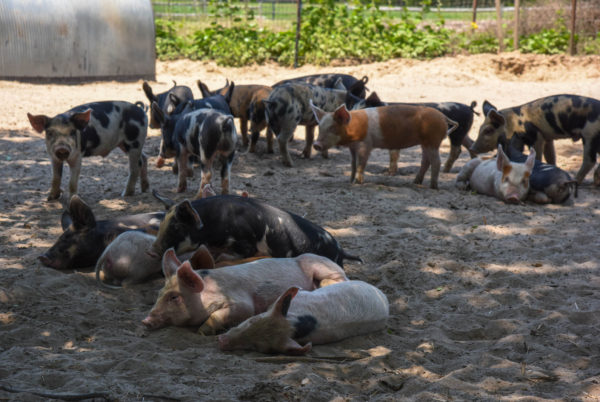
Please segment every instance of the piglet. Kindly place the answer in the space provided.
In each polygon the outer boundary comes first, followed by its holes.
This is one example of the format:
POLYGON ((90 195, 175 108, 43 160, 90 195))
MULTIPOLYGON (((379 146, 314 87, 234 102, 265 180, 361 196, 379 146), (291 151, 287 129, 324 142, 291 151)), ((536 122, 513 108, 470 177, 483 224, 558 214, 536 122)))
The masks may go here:
POLYGON ((518 203, 527 197, 529 189, 529 180, 534 164, 536 153, 532 150, 524 163, 511 162, 503 151, 501 146, 498 146, 498 156, 494 159, 484 160, 480 158, 476 158, 471 160, 465 164, 457 176, 456 183, 457 187, 464 189, 468 187, 480 193, 496 197, 508 203, 518 203))
POLYGON ((160 260, 155 259, 147 253, 147 249, 151 247, 156 238, 155 236, 138 231, 128 231, 122 233, 113 240, 104 251, 98 261, 95 268, 96 278, 99 282, 110 287, 141 283, 155 275, 159 275, 161 271, 161 267, 160 260))
MULTIPOLYGON (((165 284, 148 316, 141 322, 150 329, 158 329, 169 325, 180 326, 200 326, 199 331, 204 334, 212 334, 238 324, 255 314, 264 312, 282 293, 292 286, 296 286, 311 290, 321 286, 348 280, 342 268, 327 258, 311 254, 304 254, 295 258, 270 258, 257 260, 249 263, 208 270, 194 271, 189 261, 182 263, 178 260, 173 249, 169 249, 163 256, 163 272, 165 276, 165 284)), ((203 247, 199 252, 207 252, 203 247)))
POLYGON ((239 349, 256 350, 263 353, 282 353, 296 355, 301 355, 310 351, 312 344, 323 344, 338 341, 348 337, 361 335, 384 328, 389 314, 389 305, 386 296, 377 288, 365 282, 359 281, 347 281, 334 284, 312 291, 300 290, 294 286, 280 296, 267 312, 252 317, 218 337, 218 345, 221 350, 234 350, 239 349))

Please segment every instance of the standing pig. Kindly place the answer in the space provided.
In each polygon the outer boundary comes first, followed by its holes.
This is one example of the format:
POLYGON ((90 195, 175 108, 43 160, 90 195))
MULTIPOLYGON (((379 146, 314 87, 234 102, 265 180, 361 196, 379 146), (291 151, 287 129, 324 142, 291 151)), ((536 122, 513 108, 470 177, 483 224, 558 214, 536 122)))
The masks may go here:
POLYGON ((96 220, 90 207, 77 196, 72 196, 68 208, 64 212, 61 219, 63 232, 59 238, 49 250, 39 257, 43 265, 58 269, 73 269, 94 266, 104 250, 113 239, 123 232, 133 230, 156 233, 161 221, 165 217, 165 212, 159 212, 124 216, 106 220, 96 220))
POLYGON ((456 181, 457 187, 462 189, 471 188, 479 193, 494 196, 508 203, 518 203, 527 197, 529 189, 529 180, 534 164, 536 154, 533 148, 531 152, 524 163, 511 162, 503 151, 501 146, 498 146, 498 154, 496 159, 483 160, 479 158, 472 159, 463 166, 457 177, 456 181))
POLYGON ((345 252, 336 239, 323 228, 297 215, 277 208, 256 199, 231 195, 222 195, 195 200, 191 203, 186 200, 177 204, 153 191, 154 195, 166 205, 169 209, 159 229, 156 242, 152 246, 152 251, 158 259, 169 248, 174 247, 178 254, 196 249, 201 245, 206 245, 213 255, 230 254, 233 259, 257 256, 291 257, 306 253, 311 253, 327 257, 342 267, 344 259, 362 260, 345 252))
POLYGON ((188 165, 190 155, 199 156, 201 169, 201 184, 195 198, 202 198, 202 188, 211 182, 214 160, 219 160, 221 164, 221 194, 229 194, 230 171, 235 154, 235 148, 237 141, 237 133, 232 116, 213 109, 201 109, 186 114, 178 121, 175 127, 174 136, 179 144, 177 157, 179 168, 177 192, 184 192, 187 187, 187 176, 191 169, 188 165))
POLYGON ((195 272, 188 261, 181 263, 177 258, 173 249, 168 249, 163 258, 163 271, 166 281, 150 314, 141 322, 150 329, 158 329, 169 325, 180 326, 200 326, 199 331, 204 334, 209 335, 238 324, 256 313, 264 312, 285 290, 292 286, 297 286, 311 290, 321 286, 348 280, 340 266, 326 258, 310 254, 305 254, 295 258, 273 259, 263 259, 240 265, 195 272))
POLYGON ((311 106, 319 126, 319 136, 314 145, 315 149, 319 151, 338 145, 345 145, 349 147, 352 155, 352 162, 351 183, 356 179, 357 183, 362 184, 364 180, 364 171, 370 154, 373 148, 380 148, 396 150, 421 145, 422 155, 421 167, 413 183, 421 184, 426 172, 431 164, 431 188, 437 189, 438 177, 441 163, 439 153, 440 144, 446 135, 454 131, 458 124, 437 110, 425 106, 394 105, 348 111, 345 105, 340 106, 332 113, 325 112, 311 102, 311 106))
POLYGON ((311 291, 301 290, 296 287, 291 288, 281 295, 268 311, 250 318, 218 337, 218 345, 221 350, 234 350, 238 349, 255 350, 264 353, 282 353, 301 356, 311 350, 312 344, 322 344, 334 342, 353 336, 357 336, 383 329, 389 316, 389 304, 385 295, 377 288, 365 282, 359 281, 345 281, 311 291))
MULTIPOLYGON (((166 113, 171 114, 179 104, 187 102, 189 100, 193 100, 193 94, 190 88, 186 86, 178 86, 174 80, 173 82, 174 86, 166 91, 155 95, 151 87, 146 80, 143 83, 143 90, 151 104, 155 101, 158 105, 159 109, 166 113)), ((156 129, 161 127, 155 111, 151 111, 150 116, 150 127, 156 129)))
POLYGON ((96 279, 100 282, 110 285, 119 286, 140 283, 161 272, 161 266, 160 261, 149 255, 147 251, 155 240, 155 236, 145 233, 137 231, 127 231, 122 233, 113 240, 104 251, 97 262, 95 267, 96 279))

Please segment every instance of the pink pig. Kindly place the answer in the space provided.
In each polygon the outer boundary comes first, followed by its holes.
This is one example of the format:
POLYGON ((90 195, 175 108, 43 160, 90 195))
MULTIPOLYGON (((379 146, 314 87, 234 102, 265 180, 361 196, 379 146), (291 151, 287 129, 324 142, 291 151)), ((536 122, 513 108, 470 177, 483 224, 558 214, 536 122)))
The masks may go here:
MULTIPOLYGON (((163 258, 163 272, 165 276, 165 284, 148 316, 142 322, 150 329, 156 329, 170 325, 181 326, 200 326, 199 331, 204 334, 212 334, 238 324, 253 315, 263 312, 285 291, 293 285, 312 290, 317 287, 348 280, 342 268, 327 258, 311 254, 304 254, 294 258, 274 258, 262 259, 239 265, 206 270, 194 271, 189 261, 182 263, 176 257, 173 249, 168 249, 163 258)), ((207 252, 204 247, 197 252, 207 252)))

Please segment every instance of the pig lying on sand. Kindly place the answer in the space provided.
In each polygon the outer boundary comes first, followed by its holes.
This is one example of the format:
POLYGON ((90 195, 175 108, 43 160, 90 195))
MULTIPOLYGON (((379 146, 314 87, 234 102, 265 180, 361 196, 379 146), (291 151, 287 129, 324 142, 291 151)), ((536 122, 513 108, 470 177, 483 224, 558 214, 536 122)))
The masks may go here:
POLYGON ((527 197, 529 189, 529 180, 534 164, 536 154, 533 148, 524 163, 511 162, 503 151, 501 146, 498 146, 498 156, 494 159, 484 160, 480 158, 476 158, 471 160, 464 165, 457 176, 456 183, 457 187, 464 189, 469 187, 479 193, 494 196, 508 203, 518 203, 527 197))
POLYGON ((220 350, 250 349, 265 353, 282 353, 301 355, 310 351, 312 344, 321 344, 333 342, 349 337, 361 335, 384 328, 389 314, 389 305, 386 296, 376 287, 361 281, 347 281, 334 284, 312 291, 300 290, 296 287, 290 288, 264 313, 252 317, 217 338, 220 350))
POLYGON ((291 287, 296 286, 311 290, 321 286, 348 280, 342 268, 327 258, 311 254, 304 254, 295 258, 283 258, 263 259, 240 265, 195 272, 189 261, 182 263, 176 257, 173 249, 168 249, 163 258, 163 271, 166 279, 165 284, 159 293, 157 301, 147 317, 141 322, 150 329, 158 329, 169 325, 182 326, 198 326, 201 333, 209 335, 236 325, 255 314, 263 312, 285 291, 291 287))

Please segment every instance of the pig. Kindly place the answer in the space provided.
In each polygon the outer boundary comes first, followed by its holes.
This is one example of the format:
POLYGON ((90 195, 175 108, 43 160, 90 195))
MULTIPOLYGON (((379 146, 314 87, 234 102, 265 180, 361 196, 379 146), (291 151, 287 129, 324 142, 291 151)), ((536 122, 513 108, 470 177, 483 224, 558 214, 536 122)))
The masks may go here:
MULTIPOLYGON (((189 100, 193 100, 193 94, 190 88, 186 86, 178 86, 174 80, 173 82, 174 86, 167 91, 155 95, 151 87, 146 80, 143 83, 143 90, 147 97, 151 105, 155 101, 158 105, 159 109, 166 113, 171 114, 180 103, 184 103, 189 100)), ((161 127, 156 115, 154 111, 151 111, 150 118, 150 127, 156 129, 161 127)))
POLYGON ((221 194, 229 194, 230 170, 234 159, 237 140, 237 133, 232 116, 213 109, 200 109, 188 113, 178 120, 173 134, 179 145, 177 155, 179 168, 177 192, 184 192, 187 187, 187 177, 191 169, 188 165, 189 156, 193 155, 199 157, 201 168, 201 183, 195 198, 202 198, 203 194, 202 189, 211 182, 214 161, 219 160, 221 164, 221 194))
POLYGON ((185 200, 177 204, 154 191, 153 194, 169 209, 159 229, 156 242, 152 246, 151 252, 158 258, 169 248, 173 247, 178 254, 197 249, 201 245, 206 245, 214 256, 225 252, 236 258, 245 258, 259 255, 275 257, 294 257, 307 252, 325 256, 342 267, 344 259, 363 261, 358 257, 348 254, 339 244, 336 239, 323 228, 297 215, 277 208, 253 198, 233 195, 220 195, 192 201, 185 200))
MULTIPOLYGON (((301 155, 305 158, 310 158, 312 145, 314 138, 314 127, 318 125, 308 103, 312 101, 316 106, 332 112, 336 107, 349 99, 347 90, 324 88, 307 84, 286 84, 274 88, 268 99, 263 101, 266 105, 265 114, 269 126, 277 137, 283 166, 292 167, 292 161, 287 148, 289 142, 293 136, 295 130, 299 124, 306 126, 306 145, 301 155)), ((356 103, 360 103, 361 99, 351 98, 354 102, 348 107, 353 108, 356 103)), ((322 153, 325 158, 327 153, 325 148, 322 153)))
POLYGON ((63 232, 54 245, 38 258, 42 264, 55 269, 75 269, 95 266, 100 256, 113 239, 123 232, 133 230, 156 234, 161 221, 165 217, 165 212, 158 212, 123 216, 105 220, 96 220, 91 208, 79 197, 75 195, 70 200, 67 208, 62 215, 61 221, 63 232))
POLYGON ((98 260, 95 267, 95 272, 97 281, 110 286, 123 286, 134 284, 141 283, 161 273, 161 263, 146 252, 155 241, 156 237, 147 233, 136 231, 127 231, 118 235, 106 248, 98 260))
POLYGON ((322 344, 334 342, 347 338, 381 330, 385 327, 389 314, 389 304, 386 296, 377 288, 365 282, 359 281, 343 281, 311 291, 301 290, 297 287, 292 287, 285 291, 266 312, 256 315, 218 336, 218 345, 221 350, 228 351, 240 349, 255 350, 264 353, 281 353, 293 355, 303 355, 310 351, 313 344, 322 344))
POLYGON ((499 144, 497 158, 485 160, 478 158, 472 159, 463 166, 456 178, 456 184, 458 188, 465 189, 468 187, 482 194, 493 196, 508 203, 518 203, 524 200, 528 196, 530 177, 534 164, 536 153, 533 148, 524 163, 511 162, 502 149, 499 144))
POLYGON ((199 332, 205 335, 211 335, 238 324, 253 315, 265 311, 288 287, 297 286, 311 290, 320 287, 348 280, 341 267, 326 258, 311 254, 304 254, 294 258, 283 258, 261 259, 245 264, 208 270, 194 271, 189 261, 181 263, 177 258, 173 249, 169 249, 163 256, 163 272, 166 279, 155 303, 149 314, 142 322, 146 327, 153 330, 168 326, 199 326, 199 332))
MULTIPOLYGON (((270 95, 272 88, 265 85, 236 85, 230 100, 229 105, 233 116, 240 119, 240 129, 244 148, 249 146, 249 153, 256 153, 256 145, 261 131, 267 127, 267 153, 273 153, 273 132, 267 126, 265 115, 265 106, 263 102, 270 95), (248 121, 250 121, 250 129, 251 137, 249 142, 248 138, 248 121)), ((205 84, 198 80, 197 84, 205 98, 217 94, 223 94, 230 86, 229 81, 226 82, 226 86, 218 90, 210 91, 205 84)))
MULTIPOLYGON (((592 169, 596 162, 596 156, 600 149, 600 100, 576 95, 554 95, 535 100, 531 102, 515 107, 499 110, 486 100, 483 105, 483 110, 486 117, 484 122, 480 128, 478 137, 471 149, 477 153, 487 152, 493 150, 501 134, 519 151, 523 151, 524 144, 534 148, 540 160, 543 155, 547 163, 556 165, 556 156, 553 141, 556 139, 569 138, 574 141, 583 140, 583 162, 575 177, 576 183, 581 184, 588 172, 592 169)), ((595 170, 595 176, 600 176, 600 167, 595 170)))
POLYGON ((356 179, 357 184, 364 183, 364 170, 372 148, 399 149, 420 145, 422 149, 422 156, 421 167, 413 183, 421 184, 426 172, 431 164, 431 188, 437 189, 440 165, 439 148, 443 138, 455 130, 458 124, 437 110, 425 106, 394 105, 348 111, 345 105, 341 105, 333 112, 326 112, 312 103, 310 104, 319 125, 319 136, 314 145, 315 149, 319 151, 337 145, 347 145, 350 149, 352 157, 351 183, 356 179))
POLYGON ((64 162, 68 164, 70 169, 69 192, 71 196, 77 194, 78 183, 83 157, 94 156, 107 156, 114 148, 119 147, 129 156, 129 176, 122 196, 134 195, 136 183, 139 176, 142 193, 149 189, 147 173, 147 156, 142 152, 147 133, 147 117, 143 109, 131 103, 122 101, 106 101, 82 104, 51 118, 45 115, 37 115, 27 114, 32 127, 39 133, 45 133, 46 148, 51 159, 53 174, 48 201, 58 199, 62 192, 60 188, 64 162))
MULTIPOLYGON (((451 145, 450 154, 444 165, 443 171, 449 173, 454 163, 460 155, 461 151, 461 145, 468 149, 472 158, 477 155, 469 150, 473 143, 468 134, 472 126, 474 114, 480 115, 474 109, 477 104, 475 100, 469 105, 456 102, 438 102, 414 103, 382 102, 375 91, 365 99, 365 107, 376 107, 390 105, 405 105, 424 106, 431 107, 441 112, 450 119, 458 123, 458 128, 448 135, 451 145)), ((389 174, 394 175, 397 171, 397 164, 399 156, 399 150, 390 150, 390 159, 389 174)))
POLYGON ((351 75, 335 73, 330 73, 328 74, 317 74, 297 77, 280 81, 274 84, 272 88, 294 83, 304 83, 325 88, 338 89, 351 89, 351 93, 355 96, 364 99, 368 90, 365 85, 368 81, 368 76, 363 76, 360 80, 351 75), (343 88, 338 87, 341 84, 343 88))
MULTIPOLYGON (((231 114, 229 103, 234 86, 233 83, 224 93, 226 95, 218 94, 203 99, 191 100, 179 103, 171 112, 164 112, 160 107, 158 103, 153 102, 151 106, 153 114, 160 125, 161 131, 161 140, 159 156, 157 163, 157 167, 163 167, 166 159, 176 156, 178 145, 175 139, 175 128, 179 120, 188 113, 200 109, 214 109, 222 112, 226 114, 231 114)), ((178 172, 177 161, 173 166, 174 173, 178 172)), ((169 97, 175 97, 171 93, 169 97)))

